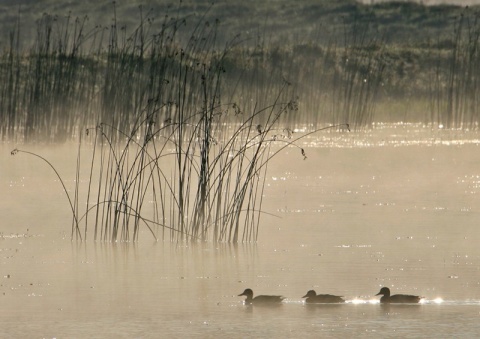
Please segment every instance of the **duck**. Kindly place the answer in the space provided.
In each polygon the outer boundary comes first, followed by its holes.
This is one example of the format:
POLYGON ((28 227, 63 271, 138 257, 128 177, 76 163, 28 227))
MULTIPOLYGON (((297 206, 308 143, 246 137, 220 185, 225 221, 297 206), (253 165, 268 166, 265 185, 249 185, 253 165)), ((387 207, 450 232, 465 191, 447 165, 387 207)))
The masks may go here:
POLYGON ((375 294, 378 295, 383 295, 380 300, 380 303, 417 303, 423 298, 415 295, 407 295, 401 294, 391 295, 390 289, 387 287, 382 287, 379 293, 375 294))
POLYGON ((257 304, 268 304, 272 305, 275 304, 279 304, 285 299, 283 296, 269 295, 259 295, 253 298, 253 293, 252 289, 248 288, 247 288, 240 294, 237 296, 246 296, 245 303, 246 305, 257 304))
POLYGON ((307 304, 314 303, 343 303, 346 301, 340 296, 333 295, 327 294, 318 294, 318 296, 314 290, 309 290, 306 295, 305 295, 301 298, 306 298, 305 301, 307 304))

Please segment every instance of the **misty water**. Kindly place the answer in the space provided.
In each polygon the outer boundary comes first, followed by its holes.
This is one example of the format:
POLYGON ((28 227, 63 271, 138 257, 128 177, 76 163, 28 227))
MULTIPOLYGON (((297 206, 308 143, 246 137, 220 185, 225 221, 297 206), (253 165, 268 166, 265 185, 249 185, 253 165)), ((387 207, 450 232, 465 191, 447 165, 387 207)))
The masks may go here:
MULTIPOLYGON (((258 243, 231 244, 155 242, 145 229, 138 243, 71 242, 71 218, 68 202, 55 175, 45 163, 25 154, 10 155, 13 144, 1 144, 0 312, 1 316, 0 338, 29 338, 236 337, 474 337, 480 333, 480 253, 478 223, 480 219, 480 133, 470 131, 452 131, 415 124, 378 125, 366 132, 327 132, 318 134, 301 141, 308 159, 304 160, 297 148, 289 148, 270 163, 266 185, 262 216, 258 243), (393 293, 417 294, 426 298, 420 305, 380 305, 375 295, 383 285, 390 287, 393 293), (245 306, 239 294, 248 286, 257 294, 283 295, 287 298, 279 308, 245 306), (344 296, 348 303, 338 305, 304 305, 301 298, 309 289, 344 296)), ((48 158, 65 180, 67 187, 74 189, 76 145, 22 147, 48 158)))

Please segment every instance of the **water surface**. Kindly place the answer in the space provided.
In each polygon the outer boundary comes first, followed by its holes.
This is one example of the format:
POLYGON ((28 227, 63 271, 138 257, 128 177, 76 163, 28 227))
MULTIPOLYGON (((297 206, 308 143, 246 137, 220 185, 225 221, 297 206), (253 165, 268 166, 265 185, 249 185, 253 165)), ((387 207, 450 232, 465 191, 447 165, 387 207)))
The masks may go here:
MULTIPOLYGON (((353 133, 330 132, 305 140, 306 161, 296 148, 289 149, 270 164, 263 209, 276 216, 263 216, 258 243, 254 244, 195 244, 156 242, 145 232, 139 243, 79 243, 70 241, 71 220, 68 206, 59 183, 49 168, 38 160, 23 154, 10 157, 11 145, 1 145, 0 242, 0 308, 1 318, 0 337, 76 338, 95 337, 110 338, 152 337, 362 337, 472 337, 480 335, 480 235, 478 231, 480 176, 479 136, 477 132, 446 131, 417 125, 377 125, 372 131, 353 133), (393 292, 425 296, 425 304, 381 306, 374 295, 383 286, 389 286, 393 292), (238 295, 249 286, 257 294, 278 294, 288 297, 281 307, 246 307, 238 295), (343 305, 304 305, 301 298, 309 289, 343 296, 349 301, 343 305)), ((66 145, 54 147, 24 147, 42 154, 56 166, 70 188, 74 185, 75 146, 66 145)))

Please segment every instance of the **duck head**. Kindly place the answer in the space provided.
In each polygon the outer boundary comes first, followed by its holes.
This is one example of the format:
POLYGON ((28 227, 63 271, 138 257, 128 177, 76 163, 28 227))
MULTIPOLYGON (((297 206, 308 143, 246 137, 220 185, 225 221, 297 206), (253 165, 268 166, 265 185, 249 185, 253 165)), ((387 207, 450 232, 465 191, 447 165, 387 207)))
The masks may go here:
POLYGON ((388 297, 390 296, 390 291, 388 287, 382 287, 379 293, 375 294, 378 296, 378 295, 382 295, 388 297))
POLYGON ((253 296, 253 292, 250 288, 246 288, 248 289, 245 289, 243 293, 242 293, 237 296, 246 296, 248 298, 252 298, 253 296))
POLYGON ((301 298, 307 298, 314 297, 316 296, 316 292, 313 290, 309 290, 306 295, 301 298))

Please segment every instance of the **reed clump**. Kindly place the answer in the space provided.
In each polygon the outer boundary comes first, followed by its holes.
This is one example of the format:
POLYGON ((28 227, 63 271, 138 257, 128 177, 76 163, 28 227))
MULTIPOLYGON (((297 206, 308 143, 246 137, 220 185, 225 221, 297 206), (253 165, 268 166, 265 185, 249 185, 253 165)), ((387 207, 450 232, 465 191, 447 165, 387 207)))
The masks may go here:
MULTIPOLYGON (((298 147, 298 157, 305 157, 305 152, 296 142, 309 133, 295 138, 291 128, 284 126, 285 118, 295 115, 298 110, 295 89, 287 80, 275 82, 282 77, 272 70, 268 77, 255 72, 266 65, 257 65, 247 79, 232 82, 227 69, 228 56, 240 41, 235 38, 222 49, 217 48, 217 23, 199 23, 189 39, 183 44, 174 37, 184 20, 166 19, 161 32, 147 38, 145 18, 130 37, 122 36, 114 26, 109 32, 107 51, 99 49, 95 54, 97 62, 90 64, 91 59, 79 57, 85 42, 81 33, 68 50, 58 39, 51 45, 49 33, 54 21, 47 16, 41 24, 47 33, 25 62, 40 74, 31 80, 38 93, 33 97, 21 129, 26 141, 39 138, 37 127, 53 125, 60 133, 51 133, 50 138, 71 133, 76 136, 78 148, 74 191, 70 193, 54 166, 40 155, 16 148, 11 154, 24 153, 39 157, 53 169, 62 184, 72 212, 71 239, 84 240, 91 238, 97 241, 137 241, 144 230, 156 239, 228 242, 255 241, 258 236, 266 174, 270 160, 287 147, 298 147), (80 101, 92 99, 87 106, 88 114, 81 114, 80 101), (252 92, 238 85, 249 83, 257 90, 252 92), (58 83, 55 73, 60 73, 64 79, 58 83), (69 96, 69 100, 60 105, 62 96, 69 96), (61 111, 78 113, 63 117, 61 111), (42 116, 40 111, 51 111, 50 115, 42 116), (73 93, 83 93, 79 100, 73 93), (53 94, 47 100, 47 91, 53 94)), ((90 34, 97 43, 102 33, 96 29, 90 34)), ((308 132, 313 133, 338 126, 327 126, 308 132)), ((78 31, 84 26, 78 21, 78 31)), ((245 62, 256 62, 246 57, 245 62)))
MULTIPOLYGON (((381 53, 369 47, 375 43, 373 38, 358 37, 349 31, 346 35, 352 35, 339 48, 335 42, 326 48, 326 52, 308 59, 301 54, 301 47, 271 48, 261 36, 246 42, 239 35, 224 43, 218 42, 219 21, 199 21, 195 24, 187 23, 187 19, 165 15, 161 20, 160 30, 154 32, 152 23, 159 20, 140 8, 138 25, 127 30, 116 16, 115 7, 111 23, 107 26, 98 25, 91 27, 87 18, 62 17, 45 14, 37 21, 37 33, 31 47, 26 51, 20 49, 20 23, 10 31, 9 46, 0 57, 0 133, 2 139, 20 143, 39 142, 62 142, 79 139, 81 130, 102 123, 110 125, 117 131, 134 130, 137 117, 152 99, 166 105, 177 102, 181 87, 197 86, 202 80, 202 67, 185 67, 207 65, 221 58, 223 75, 222 94, 224 102, 235 103, 242 112, 252 112, 273 102, 285 83, 291 84, 290 93, 301 113, 281 115, 282 122, 292 127, 298 124, 310 124, 314 129, 325 124, 351 123, 353 127, 367 125, 373 118, 378 83, 382 75, 381 53), (190 80, 190 73, 196 76, 190 80)), ((197 105, 198 95, 190 97, 188 104, 197 105)), ((162 121, 169 118, 163 109, 159 111, 162 121)))
POLYGON ((437 125, 447 128, 478 128, 480 111, 478 107, 480 92, 480 49, 480 13, 466 8, 461 14, 453 20, 453 29, 448 47, 443 45, 440 40, 434 42, 432 57, 434 68, 430 75, 429 102, 430 120, 437 125))
MULTIPOLYGON (((227 54, 222 56, 223 68, 222 98, 225 102, 234 103, 244 112, 252 112, 273 102, 286 81, 292 85, 290 92, 300 112, 294 114, 286 114, 280 119, 287 126, 302 125, 314 129, 325 124, 349 123, 354 128, 369 128, 373 121, 409 121, 454 128, 477 128, 479 122, 478 99, 479 58, 478 54, 479 12, 477 7, 459 8, 384 3, 367 6, 348 2, 340 4, 320 4, 306 14, 313 20, 310 37, 300 41, 294 33, 305 28, 299 27, 276 38, 267 38, 268 32, 244 33, 248 38, 237 37, 226 39, 225 34, 233 25, 234 18, 225 19, 231 24, 228 30, 207 13, 197 19, 172 16, 169 12, 192 13, 181 8, 172 8, 159 18, 139 7, 136 24, 127 28, 117 16, 115 5, 110 24, 92 26, 87 17, 59 16, 45 14, 36 22, 36 34, 30 47, 22 50, 20 19, 8 34, 8 42, 0 55, 0 138, 5 141, 27 142, 63 142, 78 139, 81 131, 101 123, 109 124, 119 131, 132 130, 137 117, 150 100, 159 100, 164 104, 175 103, 184 72, 181 63, 207 64, 227 50, 227 54), (330 20, 328 25, 318 20, 318 15, 330 20), (408 32, 415 32, 421 29, 422 33, 410 38, 408 32), (317 31, 318 40, 311 35, 317 31)), ((200 80, 202 69, 191 69, 200 80)))
MULTIPOLYGON (((267 107, 244 115, 235 104, 223 106, 219 104, 218 90, 221 78, 221 68, 213 67, 205 68, 200 86, 188 88, 202 96, 204 105, 197 111, 181 102, 165 106, 153 100, 139 115, 133 129, 125 133, 108 124, 102 124, 86 130, 79 142, 75 187, 73 195, 68 191, 61 176, 50 162, 38 154, 18 149, 13 150, 11 154, 26 153, 39 158, 44 161, 53 169, 62 185, 69 202, 72 213, 71 239, 86 240, 91 235, 95 241, 137 241, 142 230, 147 230, 155 239, 226 242, 256 241, 258 236, 266 174, 270 160, 287 147, 298 147, 298 157, 306 158, 305 151, 295 143, 307 135, 318 131, 313 131, 295 138, 291 130, 279 128, 279 118, 296 107, 294 103, 281 101, 282 96, 289 92, 279 94, 278 101, 267 107), (83 155, 81 146, 88 138, 91 152, 88 156, 83 155), (88 159, 87 181, 82 178, 84 159, 88 159), (161 122, 157 120, 160 111, 173 117, 161 122), (112 142, 113 136, 121 135, 123 140, 112 142), (231 115, 237 116, 237 124, 231 124, 231 115), (261 115, 265 124, 256 124, 261 115), (86 187, 81 187, 80 182, 86 182, 86 187), (86 196, 84 205, 81 196, 86 196)), ((331 128, 349 128, 345 126, 326 126, 320 130, 331 128)))

